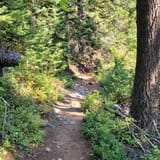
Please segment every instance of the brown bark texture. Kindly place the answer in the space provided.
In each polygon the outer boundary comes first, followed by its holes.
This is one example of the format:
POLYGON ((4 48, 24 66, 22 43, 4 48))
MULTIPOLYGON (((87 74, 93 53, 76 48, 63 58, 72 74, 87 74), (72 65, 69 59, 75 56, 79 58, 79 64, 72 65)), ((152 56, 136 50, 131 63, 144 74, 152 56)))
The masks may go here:
POLYGON ((132 117, 137 121, 137 123, 140 127, 148 129, 152 131, 156 129, 155 128, 154 124, 158 124, 159 110, 159 77, 160 55, 160 0, 137 0, 137 53, 136 70, 134 84, 132 94, 132 100, 130 112, 132 117))

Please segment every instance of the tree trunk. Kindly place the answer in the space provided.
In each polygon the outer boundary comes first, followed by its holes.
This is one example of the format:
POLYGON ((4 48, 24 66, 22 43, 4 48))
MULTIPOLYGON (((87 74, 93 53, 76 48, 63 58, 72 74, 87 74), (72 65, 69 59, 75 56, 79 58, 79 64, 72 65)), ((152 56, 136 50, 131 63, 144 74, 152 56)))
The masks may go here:
POLYGON ((131 110, 130 111, 131 115, 137 122, 137 123, 140 127, 148 129, 152 131, 155 130, 154 124, 158 124, 159 108, 159 77, 160 55, 160 0, 137 0, 137 54, 136 71, 133 89, 132 96, 131 110))

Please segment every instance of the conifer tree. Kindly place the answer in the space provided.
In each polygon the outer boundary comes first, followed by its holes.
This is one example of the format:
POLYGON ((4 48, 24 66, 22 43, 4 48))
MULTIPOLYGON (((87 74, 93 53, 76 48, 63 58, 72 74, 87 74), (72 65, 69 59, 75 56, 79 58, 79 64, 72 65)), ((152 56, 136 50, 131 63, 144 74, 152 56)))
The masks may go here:
POLYGON ((132 97, 131 111, 131 115, 135 118, 139 126, 151 130, 155 130, 157 126, 158 122, 159 114, 159 78, 160 56, 160 46, 159 48, 160 40, 160 12, 159 8, 160 4, 160 0, 137 0, 137 56, 136 71, 133 90, 132 97))

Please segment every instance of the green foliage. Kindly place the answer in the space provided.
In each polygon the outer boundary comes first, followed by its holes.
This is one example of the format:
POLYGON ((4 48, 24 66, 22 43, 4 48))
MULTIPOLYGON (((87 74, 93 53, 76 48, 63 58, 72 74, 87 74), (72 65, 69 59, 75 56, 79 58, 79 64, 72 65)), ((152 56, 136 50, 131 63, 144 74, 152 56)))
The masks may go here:
MULTIPOLYGON (((84 123, 83 124, 82 129, 85 134, 91 141, 92 149, 93 149, 94 159, 99 160, 117 159, 126 160, 132 159, 139 160, 139 159, 144 160, 157 160, 157 157, 160 157, 159 143, 157 140, 157 138, 153 138, 153 134, 146 133, 144 130, 137 127, 133 119, 124 115, 119 112, 112 109, 113 103, 108 101, 104 99, 104 95, 100 98, 95 99, 96 95, 92 94, 87 96, 84 100, 83 107, 85 112, 87 113, 84 119, 84 123), (140 146, 140 144, 147 153, 142 153, 140 146), (85 111, 90 108, 89 112, 85 111), (96 107, 94 104, 98 104, 96 107), (156 139, 156 141, 152 140, 156 139)), ((154 133, 154 137, 156 137, 155 135, 154 133)))
POLYGON ((0 40, 4 48, 17 51, 23 54, 20 66, 14 69, 8 69, 7 73, 10 78, 9 82, 5 79, 1 79, 0 94, 0 119, 2 123, 0 126, 0 134, 3 141, 19 147, 27 146, 31 143, 38 143, 41 139, 44 133, 39 129, 44 123, 39 114, 48 112, 56 101, 62 99, 64 95, 60 91, 58 87, 63 87, 63 84, 57 79, 59 79, 68 87, 72 87, 74 82, 66 72, 68 68, 67 61, 68 57, 74 59, 77 63, 88 71, 99 67, 100 74, 98 78, 106 90, 105 98, 98 92, 88 95, 83 103, 83 108, 84 112, 93 112, 86 117, 86 126, 84 126, 84 131, 91 138, 96 156, 101 159, 114 159, 123 158, 122 146, 120 141, 130 142, 130 137, 125 134, 127 136, 122 137, 126 131, 125 122, 118 122, 113 120, 112 114, 99 110, 99 108, 105 108, 103 101, 119 101, 124 102, 130 93, 130 87, 132 80, 131 68, 133 67, 136 46, 135 35, 135 3, 131 0, 125 0, 122 2, 118 0, 110 1, 105 2, 101 0, 87 1, 80 4, 72 0, 45 0, 41 1, 29 0, 10 0, 0 2, 0 40), (82 15, 78 15, 77 7, 82 7, 83 11, 82 15), (108 53, 102 56, 99 63, 99 56, 103 53, 108 53))
MULTIPOLYGON (((59 9, 54 2, 49 0, 41 1, 37 1, 31 0, 27 1, 13 0, 9 0, 6 2, 4 1, 0 2, 0 36, 3 48, 17 51, 23 54, 20 66, 13 69, 7 69, 7 73, 9 81, 6 79, 1 79, 0 95, 9 105, 5 106, 2 100, 0 102, 0 110, 2 114, 0 116, 1 123, 0 128, 0 132, 1 140, 5 141, 7 140, 13 145, 20 148, 28 146, 31 143, 39 143, 44 134, 40 129, 44 122, 39 115, 46 113, 51 110, 55 101, 63 99, 63 95, 59 89, 64 85, 55 77, 66 70, 67 66, 67 55, 68 57, 67 45, 65 41, 59 41, 56 43, 53 42, 53 35, 56 31, 56 27, 62 15, 58 13, 59 9)), ((60 78, 64 81, 65 76, 60 78)))
POLYGON ((6 48, 14 49, 14 50, 18 48, 19 50, 24 51, 24 43, 26 35, 29 33, 30 29, 29 23, 28 22, 29 18, 29 14, 26 9, 25 11, 24 8, 28 4, 21 1, 17 0, 17 2, 12 0, 8 0, 7 2, 0 2, 0 32, 1 42, 3 43, 3 47, 6 48))
MULTIPOLYGON (((27 48, 27 56, 24 58, 28 60, 28 67, 36 72, 44 73, 50 75, 54 76, 66 70, 67 66, 67 58, 68 54, 66 42, 63 40, 59 41, 59 40, 55 42, 54 37, 55 39, 54 35, 59 32, 58 31, 57 27, 59 23, 59 19, 56 18, 60 16, 58 13, 58 9, 51 3, 52 4, 48 4, 48 6, 43 7, 42 8, 40 4, 35 4, 30 12, 31 12, 32 20, 32 30, 35 30, 35 32, 31 33, 29 38, 28 36, 28 43, 30 44, 27 48), (35 19, 35 15, 37 15, 36 17, 35 19)), ((59 34, 60 37, 63 34, 59 34)))
POLYGON ((101 1, 103 4, 103 8, 102 6, 99 0, 97 2, 96 0, 93 2, 89 1, 89 7, 93 15, 96 19, 99 25, 98 29, 102 47, 108 53, 100 60, 99 72, 97 78, 106 90, 106 96, 108 101, 113 101, 117 103, 125 103, 129 100, 133 79, 135 63, 136 43, 136 34, 135 11, 135 2, 131 0, 126 0, 122 2, 118 0, 112 1, 106 1, 108 2, 101 1), (91 8, 96 7, 96 11, 91 8))
POLYGON ((136 11, 135 6, 136 8, 135 1, 131 0, 125 0, 122 2, 118 0, 104 2, 103 0, 95 0, 95 3, 91 1, 90 2, 88 7, 89 7, 93 15, 96 19, 99 25, 98 30, 100 34, 102 42, 102 45, 109 50, 113 48, 117 48, 121 54, 121 55, 125 55, 127 56, 129 61, 134 61, 130 58, 134 56, 136 51, 136 25, 135 21, 136 11), (93 11, 92 7, 93 8, 95 9, 93 11))
POLYGON ((59 1, 56 0, 56 3, 60 9, 66 12, 71 12, 72 10, 72 9, 69 5, 67 1, 68 0, 57 0, 59 1))
MULTIPOLYGON (((14 75, 12 78, 12 82, 15 87, 15 88, 20 95, 26 99, 31 101, 38 106, 38 108, 42 113, 46 113, 51 110, 51 109, 53 105, 58 100, 59 100, 63 99, 64 95, 63 93, 60 93, 60 88, 64 86, 63 85, 57 78, 53 78, 48 76, 44 74, 37 73, 33 73, 26 71, 23 72, 25 73, 20 72, 14 73, 14 75)), ((17 101, 21 102, 21 98, 17 101)), ((14 101, 15 104, 18 102, 14 101)))
MULTIPOLYGON (((147 154, 145 155, 144 159, 148 158, 146 159, 150 160, 157 160, 158 157, 160 157, 160 150, 158 146, 156 146, 152 149, 154 150, 152 150, 147 154)), ((143 159, 143 158, 142 157, 142 159, 143 159)))
POLYGON ((24 147, 29 146, 30 143, 38 143, 41 141, 44 134, 42 130, 41 132, 39 129, 39 127, 45 124, 43 120, 40 117, 38 113, 35 109, 35 107, 21 106, 20 106, 15 109, 10 109, 8 112, 10 112, 14 113, 14 116, 9 114, 9 113, 8 114, 5 131, 5 139, 7 139, 13 144, 19 145, 19 147, 24 147))
POLYGON ((1 85, 4 89, 3 93, 4 97, 4 99, 1 94, 0 101, 0 112, 2 113, 0 116, 0 121, 2 122, 0 126, 0 135, 1 139, 5 144, 4 144, 6 148, 6 141, 9 144, 14 145, 19 148, 23 147, 27 147, 30 143, 38 143, 41 141, 44 134, 40 129, 40 127, 44 125, 45 121, 41 119, 38 111, 31 101, 29 101, 20 95, 18 93, 14 88, 14 87, 10 85, 10 81, 7 80, 9 79, 1 79, 1 85), (12 93, 12 92, 14 92, 14 97, 12 93))
POLYGON ((84 120, 84 123, 82 128, 87 137, 91 139, 92 146, 94 154, 96 160, 114 160, 125 159, 125 156, 122 144, 119 137, 115 134, 115 130, 123 130, 123 129, 119 124, 117 127, 118 121, 119 120, 114 119, 113 114, 110 114, 110 113, 103 110, 100 110, 94 113, 91 113, 86 116, 84 120))
POLYGON ((134 71, 125 69, 125 65, 123 64, 123 60, 121 60, 115 59, 114 66, 108 70, 109 71, 103 73, 103 72, 99 74, 98 79, 104 88, 105 89, 105 93, 107 97, 108 100, 113 101, 117 101, 117 103, 124 103, 129 100, 129 99, 131 92, 132 85, 133 79, 133 72, 134 71))
POLYGON ((102 96, 98 91, 96 91, 91 94, 86 95, 85 99, 82 104, 82 110, 84 113, 88 112, 86 113, 91 112, 96 112, 101 106, 102 108, 103 103, 102 96))
POLYGON ((85 113, 87 113, 83 124, 82 129, 85 134, 91 141, 94 157, 97 160, 110 160, 115 159, 120 160, 118 159, 124 160, 129 159, 126 157, 124 145, 126 144, 133 147, 136 147, 137 145, 136 141, 133 139, 129 128, 132 126, 130 126, 133 122, 132 118, 124 117, 117 111, 115 111, 110 107, 112 107, 114 103, 110 101, 107 101, 105 97, 107 95, 97 92, 90 94, 87 95, 82 104, 82 108, 85 113))
POLYGON ((100 37, 99 41, 101 48, 106 54, 100 58, 99 72, 96 76, 97 80, 101 83, 105 90, 104 94, 102 98, 101 97, 96 99, 92 94, 87 96, 87 97, 84 101, 85 106, 82 107, 88 109, 92 108, 92 112, 87 115, 84 120, 83 129, 84 132, 91 140, 92 145, 95 157, 95 159, 104 160, 116 159, 119 160, 123 160, 129 159, 125 155, 123 148, 123 144, 128 144, 131 146, 135 146, 136 144, 129 131, 128 126, 133 121, 127 118, 123 119, 117 117, 113 110, 101 102, 103 102, 110 105, 114 103, 125 103, 129 102, 134 73, 133 69, 135 65, 136 41, 136 34, 135 11, 135 3, 131 0, 126 0, 122 2, 118 0, 105 2, 100 0, 95 0, 93 1, 89 1, 88 6, 87 6, 91 16, 96 21, 98 25, 96 33, 100 37), (95 108, 99 105, 94 105, 95 99, 99 101, 95 103, 100 105, 99 109, 95 108), (109 150, 112 148, 112 151, 109 150))
POLYGON ((131 127, 132 129, 131 124, 135 122, 134 121, 132 118, 126 117, 123 119, 116 119, 116 124, 113 129, 113 133, 119 138, 124 145, 126 144, 132 146, 132 147, 136 147, 137 145, 136 141, 135 140, 132 136, 129 128, 131 127))

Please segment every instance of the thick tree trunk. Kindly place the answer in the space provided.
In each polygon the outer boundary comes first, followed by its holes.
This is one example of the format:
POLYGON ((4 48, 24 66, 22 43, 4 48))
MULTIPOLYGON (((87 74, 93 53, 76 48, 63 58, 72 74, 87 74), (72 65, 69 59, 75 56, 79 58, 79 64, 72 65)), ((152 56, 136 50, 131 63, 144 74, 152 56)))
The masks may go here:
POLYGON ((143 128, 146 128, 153 131, 155 129, 153 125, 158 123, 159 109, 159 82, 158 84, 159 78, 160 55, 160 0, 137 0, 137 56, 136 71, 134 85, 132 95, 131 113, 132 117, 136 119, 138 125, 143 128))

